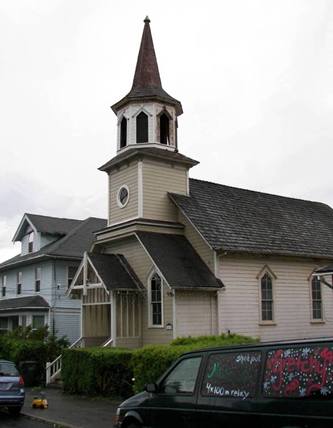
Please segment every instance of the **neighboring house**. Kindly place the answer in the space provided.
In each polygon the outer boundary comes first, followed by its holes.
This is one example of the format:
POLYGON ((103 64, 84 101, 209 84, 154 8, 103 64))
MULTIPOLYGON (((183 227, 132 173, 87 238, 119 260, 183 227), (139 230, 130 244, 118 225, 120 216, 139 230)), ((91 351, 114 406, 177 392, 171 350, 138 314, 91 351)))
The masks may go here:
POLYGON ((95 218, 88 218, 84 220, 66 219, 29 214, 25 214, 15 234, 13 241, 20 241, 22 245, 20 254, 0 264, 0 333, 15 329, 19 326, 30 326, 37 328, 47 324, 51 332, 60 337, 64 335, 72 342, 79 338, 80 332, 80 302, 67 297, 66 293, 69 285, 74 276, 83 254, 85 250, 89 249, 94 238, 93 232, 106 225, 106 220, 95 218))
POLYGON ((333 262, 333 210, 324 204, 278 196, 211 183, 205 181, 189 179, 189 169, 199 163, 178 152, 177 118, 182 112, 181 104, 162 88, 148 20, 146 18, 132 89, 126 96, 112 107, 118 119, 117 155, 99 169, 109 175, 109 216, 107 226, 96 233, 96 240, 90 252, 86 252, 68 293, 82 298, 82 335, 86 345, 102 343, 108 340, 112 345, 135 347, 153 343, 169 343, 174 337, 204 335, 231 332, 259 337, 263 340, 327 336, 333 333, 333 291, 312 274, 316 268, 333 262))

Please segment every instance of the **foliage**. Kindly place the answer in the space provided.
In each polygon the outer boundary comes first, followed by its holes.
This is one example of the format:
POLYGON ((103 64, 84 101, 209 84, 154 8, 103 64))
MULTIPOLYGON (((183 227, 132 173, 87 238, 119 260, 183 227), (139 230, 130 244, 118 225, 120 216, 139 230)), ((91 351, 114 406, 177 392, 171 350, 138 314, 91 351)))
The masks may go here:
POLYGON ((127 397, 132 394, 132 381, 133 374, 130 365, 132 351, 126 349, 116 348, 87 348, 83 349, 68 349, 63 352, 62 377, 64 384, 64 388, 65 392, 89 395, 100 395, 121 398, 127 397))
POLYGON ((143 390, 145 384, 155 382, 171 365, 183 353, 204 348, 239 344, 254 343, 257 339, 230 334, 230 335, 178 338, 169 345, 149 345, 140 349, 132 350, 116 348, 100 348, 68 349, 63 352, 62 378, 64 383, 65 392, 91 395, 101 395, 113 397, 127 397, 133 393, 143 390), (131 380, 134 375, 135 381, 133 385, 131 380))
POLYGON ((135 380, 134 389, 136 393, 143 389, 145 384, 155 382, 181 354, 192 351, 202 349, 209 347, 219 347, 240 344, 249 344, 257 342, 259 340, 249 337, 232 334, 222 335, 218 336, 206 336, 196 337, 178 338, 172 341, 170 345, 151 346, 147 346, 134 352, 132 358, 131 363, 135 380))
POLYGON ((46 362, 54 360, 62 351, 68 345, 68 341, 64 338, 58 339, 48 333, 47 327, 34 330, 30 327, 21 327, 0 337, 0 358, 4 358, 9 360, 14 361, 24 378, 27 386, 39 385, 45 381, 45 372, 46 362))

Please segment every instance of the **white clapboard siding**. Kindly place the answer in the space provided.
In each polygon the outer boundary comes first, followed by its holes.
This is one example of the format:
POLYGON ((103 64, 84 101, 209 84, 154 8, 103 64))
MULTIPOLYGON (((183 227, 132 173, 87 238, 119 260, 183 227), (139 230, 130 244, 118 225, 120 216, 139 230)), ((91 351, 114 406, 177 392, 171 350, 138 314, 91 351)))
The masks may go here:
POLYGON ((58 337, 66 336, 70 343, 75 342, 80 336, 80 319, 81 321, 80 311, 76 309, 76 311, 63 309, 61 310, 55 310, 54 315, 54 327, 57 338, 58 337))
POLYGON ((185 235, 188 240, 202 259, 205 262, 212 272, 214 272, 214 253, 213 251, 199 233, 190 223, 183 214, 179 213, 179 222, 185 226, 185 235))
POLYGON ((138 166, 137 162, 133 162, 128 165, 123 165, 120 169, 116 169, 111 172, 109 176, 109 223, 111 224, 121 222, 138 216, 138 166), (119 190, 124 184, 129 188, 129 200, 126 206, 122 208, 117 205, 117 195, 119 190))
POLYGON ((217 334, 217 300, 215 292, 193 291, 184 291, 176 290, 176 331, 177 337, 197 336, 206 335, 213 335, 217 334))
POLYGON ((262 340, 278 340, 332 335, 333 329, 333 291, 326 287, 322 286, 325 318, 323 323, 311 323, 310 275, 317 266, 326 263, 288 258, 253 258, 227 256, 219 259, 219 275, 226 288, 220 292, 219 301, 219 331, 224 332, 228 331, 258 337, 262 340), (274 325, 261 325, 260 318, 259 280, 257 277, 266 264, 277 277, 273 280, 274 300, 274 325))
POLYGON ((177 221, 177 210, 175 206, 170 200, 167 193, 172 192, 183 194, 186 194, 187 184, 187 177, 186 168, 181 166, 175 166, 151 160, 144 159, 143 164, 143 214, 144 218, 167 221, 177 221))

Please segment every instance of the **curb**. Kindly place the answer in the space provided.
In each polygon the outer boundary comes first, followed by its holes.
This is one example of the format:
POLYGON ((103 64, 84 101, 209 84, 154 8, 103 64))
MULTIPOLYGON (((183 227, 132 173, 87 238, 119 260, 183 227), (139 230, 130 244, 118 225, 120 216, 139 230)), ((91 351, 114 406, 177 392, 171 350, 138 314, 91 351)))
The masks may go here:
POLYGON ((28 418, 32 420, 35 420, 50 424, 51 424, 53 428, 79 428, 78 426, 69 424, 62 422, 49 419, 43 417, 37 416, 21 411, 21 415, 28 418))

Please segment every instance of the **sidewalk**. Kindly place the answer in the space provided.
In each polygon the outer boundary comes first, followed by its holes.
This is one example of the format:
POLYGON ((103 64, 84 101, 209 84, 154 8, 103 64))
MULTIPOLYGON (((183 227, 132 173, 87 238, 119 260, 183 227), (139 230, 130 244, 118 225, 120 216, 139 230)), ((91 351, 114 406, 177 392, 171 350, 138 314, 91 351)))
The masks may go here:
POLYGON ((104 398, 89 398, 65 394, 61 389, 49 388, 44 388, 41 390, 45 393, 49 405, 48 409, 35 409, 31 407, 32 400, 38 391, 26 387, 26 396, 24 406, 22 410, 22 414, 31 417, 52 423, 57 426, 72 428, 97 428, 112 428, 112 416, 115 415, 117 406, 120 403, 104 398))

